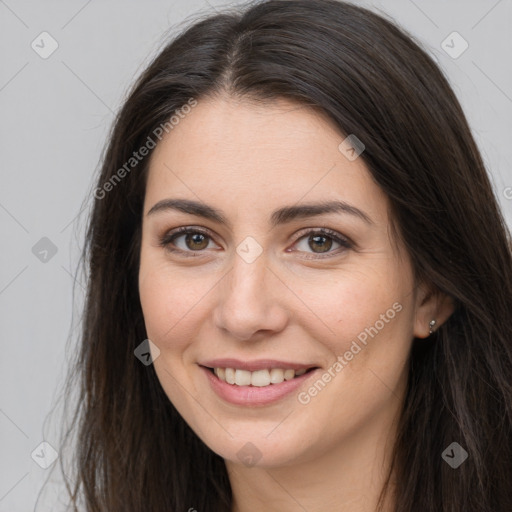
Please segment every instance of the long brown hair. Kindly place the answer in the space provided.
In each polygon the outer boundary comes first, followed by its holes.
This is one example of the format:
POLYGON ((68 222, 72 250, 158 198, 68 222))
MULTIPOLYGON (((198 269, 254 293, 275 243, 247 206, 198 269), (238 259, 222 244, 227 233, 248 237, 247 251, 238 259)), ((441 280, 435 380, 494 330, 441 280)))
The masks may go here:
POLYGON ((268 0, 212 15, 195 22, 167 45, 140 76, 116 119, 104 156, 89 222, 83 260, 87 267, 87 292, 79 352, 68 380, 78 376, 80 400, 67 435, 77 430, 71 503, 84 502, 86 512, 167 512, 194 509, 203 512, 230 512, 232 497, 224 461, 207 447, 186 424, 162 390, 152 365, 144 366, 134 355, 134 349, 147 338, 138 293, 138 273, 142 212, 149 157, 118 173, 150 135, 193 97, 196 101, 220 93, 266 101, 281 97, 320 109, 338 125, 341 133, 355 134, 366 146, 361 158, 391 202, 394 225, 410 256, 416 276, 454 299, 456 312, 426 341, 413 340, 409 377, 391 469, 396 475, 396 512, 512 511, 512 265, 510 237, 464 114, 445 77, 425 51, 393 23, 366 9, 333 0, 268 0), (454 441, 468 451, 468 460, 453 470, 440 455, 454 441))

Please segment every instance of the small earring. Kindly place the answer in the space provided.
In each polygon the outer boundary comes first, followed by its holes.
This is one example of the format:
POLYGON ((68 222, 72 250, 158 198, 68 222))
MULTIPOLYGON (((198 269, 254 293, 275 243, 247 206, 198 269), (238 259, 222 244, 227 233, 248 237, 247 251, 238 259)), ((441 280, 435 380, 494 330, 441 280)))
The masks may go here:
POLYGON ((436 323, 436 320, 434 319, 429 322, 429 333, 432 334, 434 332, 433 329, 436 323))

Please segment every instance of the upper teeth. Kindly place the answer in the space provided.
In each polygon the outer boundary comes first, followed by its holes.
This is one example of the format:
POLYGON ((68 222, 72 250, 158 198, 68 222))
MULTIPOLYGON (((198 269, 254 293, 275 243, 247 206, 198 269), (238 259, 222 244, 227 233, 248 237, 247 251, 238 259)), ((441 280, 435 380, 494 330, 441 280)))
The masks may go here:
POLYGON ((267 386, 270 384, 277 384, 281 383, 285 380, 290 380, 297 376, 303 375, 308 370, 304 369, 299 370, 289 369, 284 370, 275 368, 270 370, 265 369, 252 372, 245 370, 229 368, 214 368, 215 375, 220 379, 230 384, 234 384, 240 386, 248 386, 250 385, 260 387, 267 386))

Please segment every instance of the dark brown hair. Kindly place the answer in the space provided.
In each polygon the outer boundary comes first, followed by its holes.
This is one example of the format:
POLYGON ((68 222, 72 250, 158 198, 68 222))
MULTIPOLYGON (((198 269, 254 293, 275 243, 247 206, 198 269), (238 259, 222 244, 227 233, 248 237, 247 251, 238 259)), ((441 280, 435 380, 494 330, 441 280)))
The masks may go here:
MULTIPOLYGON (((104 157, 97 187, 103 187, 162 124, 189 100, 222 94, 265 102, 281 97, 322 110, 346 134, 354 134, 367 146, 361 157, 392 204, 393 221, 411 259, 417 279, 452 297, 457 309, 428 341, 413 340, 408 383, 391 470, 396 472, 397 488, 393 489, 397 512, 512 511, 512 268, 510 238, 479 153, 460 105, 444 76, 426 52, 408 34, 383 17, 365 9, 333 0, 272 0, 255 3, 197 20, 166 46, 140 76, 117 117, 104 157), (469 458, 455 471, 440 456, 453 441, 467 450, 469 458)), ((147 337, 138 292, 138 273, 142 213, 148 157, 104 194, 96 194, 88 229, 83 261, 87 266, 87 293, 79 353, 68 379, 79 378, 80 399, 69 432, 78 427, 74 463, 74 488, 69 490, 75 505, 80 497, 87 512, 183 511, 193 507, 201 512, 230 512, 232 497, 224 461, 204 445, 176 411, 160 385, 152 365, 144 366, 134 355, 134 349, 147 337)))

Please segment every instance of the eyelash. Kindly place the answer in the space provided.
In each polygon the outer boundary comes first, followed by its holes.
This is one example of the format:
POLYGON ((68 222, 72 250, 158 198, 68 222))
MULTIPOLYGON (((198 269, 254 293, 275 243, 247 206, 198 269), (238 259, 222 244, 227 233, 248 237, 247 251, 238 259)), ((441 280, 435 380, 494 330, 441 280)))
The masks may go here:
MULTIPOLYGON (((160 239, 160 246, 172 253, 180 253, 187 257, 197 257, 199 253, 203 252, 207 249, 196 251, 189 250, 185 251, 170 246, 176 239, 185 234, 202 234, 210 239, 214 238, 208 232, 200 228, 189 226, 178 228, 167 233, 160 239)), ((311 229, 303 233, 295 240, 294 245, 303 238, 313 235, 319 235, 328 237, 340 244, 345 250, 353 248, 353 243, 347 238, 334 231, 327 228, 311 229)), ((334 255, 338 255, 338 251, 323 253, 327 255, 322 257, 321 253, 309 253, 312 254, 317 254, 317 256, 307 257, 304 259, 322 259, 331 257, 334 255)))

